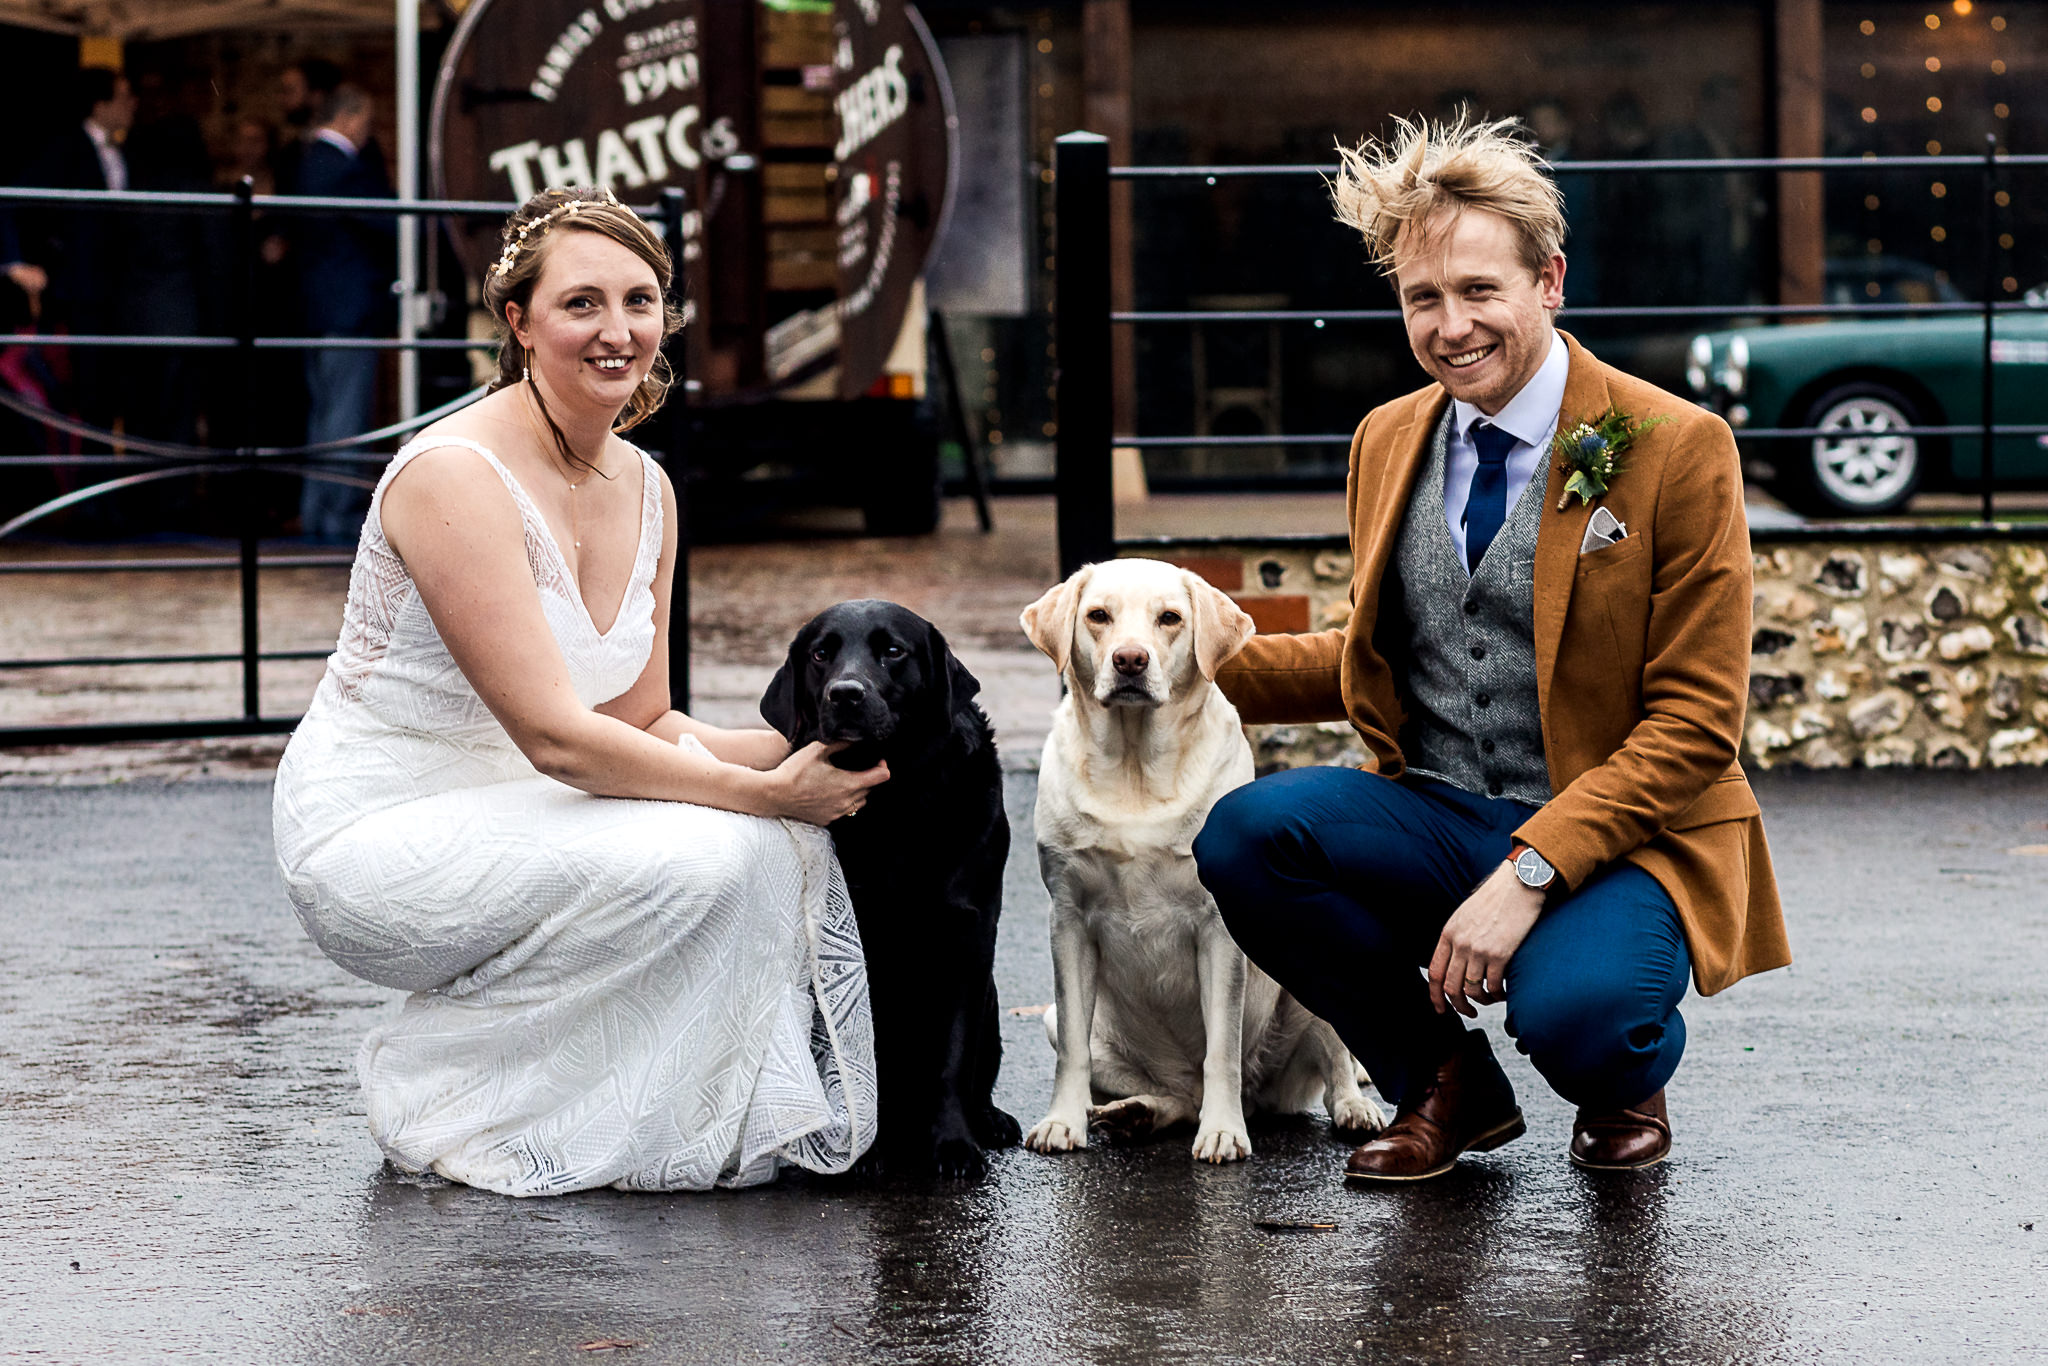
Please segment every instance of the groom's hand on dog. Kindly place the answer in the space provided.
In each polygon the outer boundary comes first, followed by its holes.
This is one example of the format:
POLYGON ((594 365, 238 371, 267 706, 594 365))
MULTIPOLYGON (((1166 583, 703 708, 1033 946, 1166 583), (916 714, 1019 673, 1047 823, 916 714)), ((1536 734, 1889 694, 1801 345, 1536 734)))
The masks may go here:
POLYGON ((796 750, 774 771, 782 786, 781 814, 824 827, 858 812, 876 786, 888 780, 889 770, 885 760, 863 770, 844 770, 831 763, 832 756, 848 747, 848 742, 812 742, 796 750))

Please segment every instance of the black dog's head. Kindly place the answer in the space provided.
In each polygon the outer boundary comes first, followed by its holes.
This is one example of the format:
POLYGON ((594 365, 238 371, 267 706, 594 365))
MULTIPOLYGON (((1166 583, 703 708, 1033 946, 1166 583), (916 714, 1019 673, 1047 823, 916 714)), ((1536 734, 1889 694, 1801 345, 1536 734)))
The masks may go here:
POLYGON ((880 600, 856 600, 830 607, 801 628, 761 701, 761 715, 796 747, 815 741, 852 742, 832 758, 837 767, 862 770, 885 758, 895 769, 913 765, 936 750, 952 731, 955 710, 970 703, 980 684, 950 651, 938 628, 904 607, 880 600))

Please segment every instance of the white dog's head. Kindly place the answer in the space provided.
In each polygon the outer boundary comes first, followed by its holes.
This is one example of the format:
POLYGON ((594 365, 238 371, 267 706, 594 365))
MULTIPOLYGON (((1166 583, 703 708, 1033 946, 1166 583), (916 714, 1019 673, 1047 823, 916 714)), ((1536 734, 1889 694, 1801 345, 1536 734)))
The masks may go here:
POLYGON ((1188 695, 1196 676, 1209 681, 1255 631, 1252 619, 1231 598, 1185 568, 1150 559, 1118 559, 1084 567, 1023 611, 1019 621, 1033 644, 1051 658, 1076 693, 1104 706, 1154 708, 1188 695))

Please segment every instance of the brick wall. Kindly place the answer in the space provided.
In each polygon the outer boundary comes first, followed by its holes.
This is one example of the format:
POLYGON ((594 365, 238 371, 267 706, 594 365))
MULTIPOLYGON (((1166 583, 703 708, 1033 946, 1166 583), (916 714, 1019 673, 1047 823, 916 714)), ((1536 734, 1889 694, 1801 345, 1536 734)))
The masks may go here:
MULTIPOLYGON (((1743 758, 1753 768, 2048 766, 2048 544, 2020 541, 1915 543, 1766 543, 1756 546, 1750 701, 1743 758)), ((1232 594, 1265 631, 1321 630, 1346 624, 1352 560, 1340 539, 1305 537, 1237 542, 1155 542, 1126 550, 1183 564, 1232 594)), ((1261 772, 1305 764, 1358 762, 1363 753, 1348 725, 1252 727, 1261 772)))

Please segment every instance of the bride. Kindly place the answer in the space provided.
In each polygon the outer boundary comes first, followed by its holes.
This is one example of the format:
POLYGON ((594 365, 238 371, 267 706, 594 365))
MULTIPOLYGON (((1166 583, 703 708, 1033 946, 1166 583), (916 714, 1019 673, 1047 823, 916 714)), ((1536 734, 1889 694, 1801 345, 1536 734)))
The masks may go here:
POLYGON ((334 962, 365 980, 410 992, 401 1012, 366 1038, 358 1062, 371 1132, 394 1165, 517 1196, 592 1188, 695 1189, 766 1182, 786 1163, 829 1173, 848 1168, 875 1138, 875 1077, 864 963, 850 902, 823 825, 857 811, 887 769, 842 773, 815 744, 793 753, 774 732, 720 730, 670 709, 666 638, 677 529, 675 494, 655 461, 617 435, 658 408, 669 378, 658 347, 678 323, 666 301, 672 266, 658 237, 605 190, 536 195, 509 219, 483 294, 501 329, 500 372, 488 397, 425 431, 394 457, 368 510, 336 651, 278 770, 273 831, 286 890, 307 932, 334 962))

